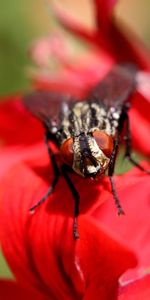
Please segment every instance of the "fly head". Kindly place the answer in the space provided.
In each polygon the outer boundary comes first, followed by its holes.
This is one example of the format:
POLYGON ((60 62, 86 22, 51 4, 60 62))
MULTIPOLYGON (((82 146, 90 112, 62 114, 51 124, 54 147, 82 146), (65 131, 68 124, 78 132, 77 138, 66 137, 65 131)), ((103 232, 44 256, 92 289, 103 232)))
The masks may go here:
POLYGON ((81 176, 84 177, 95 178, 100 175, 104 173, 108 166, 110 161, 110 157, 113 149, 113 140, 111 136, 102 131, 98 130, 94 130, 93 132, 82 132, 77 136, 67 139, 62 145, 60 151, 62 157, 66 164, 70 165, 73 170, 81 176))

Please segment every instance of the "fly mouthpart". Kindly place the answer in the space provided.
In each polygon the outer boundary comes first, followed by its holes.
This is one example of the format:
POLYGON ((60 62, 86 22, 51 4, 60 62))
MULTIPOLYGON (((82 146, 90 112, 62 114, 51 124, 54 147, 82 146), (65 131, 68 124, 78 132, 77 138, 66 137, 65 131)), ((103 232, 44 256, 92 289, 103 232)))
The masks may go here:
POLYGON ((84 176, 87 178, 95 179, 101 172, 101 170, 100 166, 96 168, 93 166, 94 167, 90 166, 86 168, 84 172, 84 176), (95 169, 96 170, 92 171, 93 167, 95 169))
POLYGON ((88 153, 87 157, 84 152, 85 157, 84 155, 83 162, 83 167, 82 172, 84 175, 84 177, 95 179, 96 175, 100 173, 101 167, 93 156, 89 155, 88 153))

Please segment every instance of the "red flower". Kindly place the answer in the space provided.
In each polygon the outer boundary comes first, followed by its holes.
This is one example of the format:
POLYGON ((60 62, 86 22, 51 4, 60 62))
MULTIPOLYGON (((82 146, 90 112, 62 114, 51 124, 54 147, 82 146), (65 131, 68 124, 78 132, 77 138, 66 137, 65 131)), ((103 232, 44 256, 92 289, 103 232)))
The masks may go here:
MULTIPOLYGON (((130 294, 133 293, 134 299, 145 291, 144 299, 149 299, 149 276, 144 276, 149 266, 149 230, 150 226, 149 215, 150 208, 149 199, 149 176, 136 169, 115 178, 117 190, 127 215, 121 218, 116 216, 113 198, 110 189, 108 178, 102 178, 101 183, 86 181, 75 174, 70 175, 80 193, 81 199, 80 215, 78 221, 80 240, 74 241, 72 236, 73 208, 72 196, 63 178, 60 179, 55 191, 46 203, 41 206, 33 215, 29 215, 29 208, 41 198, 52 181, 53 177, 52 167, 45 147, 41 141, 42 135, 42 130, 38 122, 29 117, 17 100, 12 103, 4 104, 0 113, 3 120, 0 130, 5 143, 10 146, 2 148, 0 158, 1 169, 0 174, 0 199, 1 203, 0 220, 0 239, 4 254, 16 278, 15 282, 0 281, 0 292, 4 300, 13 297, 27 299, 61 299, 67 300, 80 299, 89 300, 94 299, 115 300, 130 299, 130 294), (6 119, 13 123, 8 128, 4 126, 6 119), (137 266, 132 272, 130 268, 137 266)), ((60 51, 57 52, 57 58, 61 59, 62 67, 58 74, 52 75, 44 59, 44 68, 35 77, 36 84, 49 89, 56 89, 73 93, 81 96, 111 68, 112 64, 121 61, 134 61, 141 68, 149 70, 149 61, 143 48, 131 43, 113 22, 111 16, 115 1, 95 1, 97 26, 96 31, 90 32, 76 25, 65 16, 57 9, 57 15, 59 19, 67 28, 93 45, 94 56, 90 68, 86 67, 87 58, 80 68, 74 67, 65 59, 65 52, 60 58, 60 51), (98 64, 101 67, 97 70, 98 64)), ((148 139, 149 121, 149 98, 148 88, 143 88, 143 84, 148 82, 145 73, 138 72, 138 92, 133 101, 133 105, 130 114, 133 129, 133 139, 135 147, 148 154, 150 150, 150 143, 148 139)), ((40 71, 43 63, 40 59, 40 71)), ((50 53, 54 53, 52 47, 50 53)))

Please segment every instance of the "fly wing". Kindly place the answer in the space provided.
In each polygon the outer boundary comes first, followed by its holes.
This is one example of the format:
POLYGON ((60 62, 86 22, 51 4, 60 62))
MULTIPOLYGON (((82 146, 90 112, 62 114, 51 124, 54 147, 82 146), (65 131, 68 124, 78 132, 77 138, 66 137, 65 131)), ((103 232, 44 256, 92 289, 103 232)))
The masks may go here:
POLYGON ((136 87, 136 78, 137 68, 135 65, 131 64, 124 64, 120 65, 115 65, 111 71, 107 74, 101 82, 96 85, 94 89, 90 92, 89 97, 90 100, 95 100, 99 103, 103 103, 105 106, 109 107, 113 106, 114 107, 119 107, 123 105, 129 98, 134 91, 136 87))
POLYGON ((59 126, 61 114, 67 112, 69 105, 69 103, 72 103, 73 99, 68 95, 64 95, 53 92, 43 91, 37 91, 30 94, 25 95, 23 101, 24 104, 27 109, 45 125, 50 131, 54 123, 56 125, 54 126, 59 126))

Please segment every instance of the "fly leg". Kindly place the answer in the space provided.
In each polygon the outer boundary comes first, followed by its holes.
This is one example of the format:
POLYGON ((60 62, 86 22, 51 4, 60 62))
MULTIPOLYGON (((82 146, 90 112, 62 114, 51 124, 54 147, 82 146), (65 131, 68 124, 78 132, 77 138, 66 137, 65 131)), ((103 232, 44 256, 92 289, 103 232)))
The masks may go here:
POLYGON ((49 156, 49 157, 51 161, 54 173, 54 178, 52 182, 52 183, 48 189, 46 193, 35 205, 30 208, 30 212, 34 212, 34 210, 38 207, 44 202, 45 202, 52 193, 58 181, 60 174, 59 169, 56 162, 54 154, 52 151, 48 142, 48 135, 46 132, 45 137, 45 144, 46 144, 49 156))
POLYGON ((74 201, 74 212, 73 229, 73 234, 74 240, 78 239, 79 237, 78 229, 77 218, 79 214, 79 207, 80 197, 77 191, 68 174, 68 169, 66 165, 64 163, 61 168, 62 172, 62 174, 64 177, 71 191, 74 201))
POLYGON ((136 159, 135 161, 133 157, 132 159, 132 148, 131 135, 130 122, 128 114, 126 112, 126 134, 125 138, 126 144, 126 148, 125 157, 134 165, 142 171, 147 172, 145 173, 150 174, 150 171, 145 169, 146 168, 143 168, 137 161, 136 163, 136 159))
POLYGON ((116 206, 118 211, 118 215, 124 214, 124 212, 121 206, 116 190, 114 179, 113 177, 115 164, 116 158, 117 153, 119 144, 120 135, 118 134, 114 142, 114 144, 113 151, 111 156, 110 161, 108 172, 108 175, 110 180, 112 193, 115 201, 116 206))

